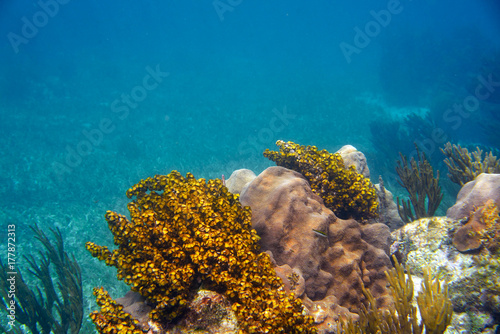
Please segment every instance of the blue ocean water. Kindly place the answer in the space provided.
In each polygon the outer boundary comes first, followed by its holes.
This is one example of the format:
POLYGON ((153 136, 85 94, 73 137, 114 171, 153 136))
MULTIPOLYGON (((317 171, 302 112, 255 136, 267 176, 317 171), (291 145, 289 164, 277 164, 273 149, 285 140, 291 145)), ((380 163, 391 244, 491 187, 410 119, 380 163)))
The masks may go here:
POLYGON ((500 142, 500 5, 495 0, 433 1, 368 1, 332 2, 218 0, 210 1, 133 1, 7 0, 0 2, 0 229, 0 238, 7 238, 7 225, 16 224, 18 253, 24 255, 37 248, 27 226, 60 227, 68 249, 82 263, 86 312, 95 308, 90 289, 104 284, 116 298, 127 289, 115 283, 115 272, 94 261, 83 247, 90 239, 101 245, 113 243, 102 215, 108 210, 126 211, 125 191, 143 178, 176 170, 205 178, 228 177, 235 169, 248 168, 258 173, 272 164, 261 155, 266 148, 275 149, 275 140, 282 139, 334 151, 349 143, 366 154, 374 183, 381 174, 391 192, 404 195, 404 189, 398 186, 394 170, 400 152, 411 155, 416 141, 441 173, 446 196, 440 214, 453 203, 458 189, 446 179, 446 169, 440 149, 448 141, 472 148, 476 146, 498 153, 500 142))

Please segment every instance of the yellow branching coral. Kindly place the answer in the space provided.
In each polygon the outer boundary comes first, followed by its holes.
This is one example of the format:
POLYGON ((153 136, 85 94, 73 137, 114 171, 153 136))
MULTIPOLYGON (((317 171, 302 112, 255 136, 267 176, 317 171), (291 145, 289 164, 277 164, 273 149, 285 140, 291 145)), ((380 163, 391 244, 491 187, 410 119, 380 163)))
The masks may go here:
MULTIPOLYGON (((137 197, 128 206, 131 217, 130 222, 126 217, 110 211, 105 214, 117 248, 113 251, 89 242, 86 246, 93 256, 118 269, 118 278, 124 280, 135 291, 144 296, 153 307, 149 317, 161 324, 169 323, 182 314, 194 294, 200 287, 224 293, 232 304, 242 330, 246 333, 268 332, 313 333, 312 319, 303 315, 302 302, 291 295, 287 296, 267 254, 258 252, 258 236, 251 226, 251 208, 241 206, 237 196, 230 193, 220 180, 195 179, 189 172, 185 178, 175 170, 168 175, 159 175, 142 181, 127 191, 128 198, 137 197)), ((105 327, 101 326, 100 333, 107 333, 105 327)))
POLYGON ((424 279, 422 283, 422 290, 417 297, 417 301, 422 317, 422 323, 418 324, 416 307, 412 305, 413 293, 413 283, 410 275, 406 276, 403 268, 397 261, 394 256, 395 268, 386 273, 395 306, 384 310, 377 309, 376 302, 371 293, 361 282, 363 293, 367 299, 368 307, 362 306, 359 321, 355 323, 350 319, 339 323, 338 333, 353 334, 421 334, 424 328, 426 334, 443 334, 450 322, 453 313, 451 301, 448 297, 447 287, 442 287, 438 279, 431 278, 428 269, 424 270, 424 279))
POLYGON ((96 296, 97 305, 101 308, 101 312, 94 311, 90 315, 90 317, 94 323, 97 329, 101 333, 119 333, 142 334, 144 333, 138 325, 138 321, 133 319, 130 314, 123 311, 123 307, 115 302, 103 288, 94 288, 93 294, 96 296))
POLYGON ((452 303, 448 296, 448 289, 446 285, 442 286, 441 282, 437 278, 433 279, 431 277, 428 269, 424 269, 424 278, 422 282, 422 291, 417 297, 417 301, 422 318, 423 323, 425 324, 426 334, 439 334, 443 333, 451 322, 453 311, 452 303))
POLYGON ((412 305, 413 293, 413 282, 409 274, 407 279, 403 267, 395 259, 395 267, 388 272, 385 272, 388 281, 390 285, 390 289, 394 302, 394 307, 397 313, 397 319, 393 311, 391 313, 394 323, 397 323, 401 333, 422 333, 422 326, 418 324, 416 308, 412 305))
POLYGON ((345 168, 342 157, 338 153, 332 154, 324 150, 320 151, 314 146, 303 146, 290 142, 285 142, 280 140, 276 142, 280 152, 265 150, 264 156, 275 162, 277 165, 297 171, 304 175, 309 182, 312 190, 324 200, 324 204, 342 219, 352 218, 364 220, 377 216, 378 212, 378 202, 375 189, 371 181, 357 172, 354 167, 345 168))

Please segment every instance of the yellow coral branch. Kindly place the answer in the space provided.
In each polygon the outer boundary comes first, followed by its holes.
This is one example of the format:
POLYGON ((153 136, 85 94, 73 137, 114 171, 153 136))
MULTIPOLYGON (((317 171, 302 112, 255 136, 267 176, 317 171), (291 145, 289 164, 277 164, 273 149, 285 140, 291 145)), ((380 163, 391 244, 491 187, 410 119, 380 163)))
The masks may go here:
POLYGON ((448 290, 447 285, 443 284, 443 287, 437 277, 433 280, 430 274, 430 271, 427 267, 424 271, 424 278, 422 282, 422 290, 417 297, 417 301, 425 328, 427 334, 439 334, 443 333, 451 322, 453 312, 452 303, 448 296, 448 290))

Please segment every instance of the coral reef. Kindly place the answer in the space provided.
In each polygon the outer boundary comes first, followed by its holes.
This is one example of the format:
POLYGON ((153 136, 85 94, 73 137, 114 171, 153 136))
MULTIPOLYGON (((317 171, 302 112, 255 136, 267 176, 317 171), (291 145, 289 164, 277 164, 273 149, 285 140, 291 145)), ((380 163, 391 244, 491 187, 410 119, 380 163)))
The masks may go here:
POLYGON ((404 155, 400 152, 401 161, 397 161, 396 171, 400 178, 400 185, 408 191, 410 198, 406 203, 403 199, 401 209, 399 203, 399 196, 397 200, 398 211, 403 221, 408 222, 425 217, 432 217, 436 211, 443 197, 439 183, 439 170, 436 177, 434 177, 433 169, 423 152, 421 155, 417 146, 416 147, 418 162, 412 157, 409 163, 404 155))
POLYGON ((404 223, 400 216, 398 211, 398 207, 395 203, 393 199, 393 195, 390 191, 385 188, 383 179, 379 175, 379 183, 375 185, 376 190, 378 198, 379 206, 379 212, 378 217, 373 220, 379 222, 385 224, 389 227, 391 231, 395 230, 403 226, 404 223))
POLYGON ((139 326, 139 321, 135 319, 128 313, 123 311, 123 306, 114 301, 103 288, 94 288, 94 294, 96 297, 97 304, 100 308, 101 312, 94 311, 90 315, 90 317, 94 323, 99 333, 119 333, 142 334, 142 329, 145 327, 139 326))
POLYGON ((483 284, 481 297, 483 303, 483 307, 489 309, 492 313, 496 315, 496 322, 500 328, 500 278, 498 274, 500 271, 500 254, 493 254, 485 252, 485 253, 475 256, 474 257, 474 263, 478 270, 478 276, 480 280, 480 284, 483 284))
POLYGON ((465 252, 478 250, 483 246, 492 253, 494 254, 499 250, 500 236, 500 222, 499 211, 493 200, 488 200, 484 205, 476 209, 471 215, 466 224, 462 226, 454 233, 452 243, 461 252, 465 252))
POLYGON ((500 287, 500 280, 498 274, 499 266, 495 267, 495 259, 499 259, 486 250, 479 255, 459 253, 452 243, 453 232, 461 225, 457 221, 444 217, 435 217, 416 220, 393 232, 394 248, 398 248, 398 252, 402 253, 406 268, 416 275, 424 276, 424 269, 428 268, 431 274, 447 282, 449 297, 452 302, 455 314, 449 327, 458 332, 463 331, 469 326, 468 322, 461 320, 466 313, 473 313, 473 318, 482 319, 482 327, 492 326, 500 323, 496 309, 493 303, 485 303, 485 299, 493 301, 500 295, 500 290, 494 287, 500 287))
POLYGON ((416 307, 412 303, 414 291, 411 275, 407 278, 401 265, 394 259, 396 267, 385 273, 389 282, 391 294, 395 302, 393 307, 386 309, 379 309, 370 291, 362 285, 362 290, 368 301, 368 308, 363 305, 359 320, 356 324, 350 319, 340 322, 339 332, 347 334, 368 333, 420 334, 425 327, 425 333, 439 334, 444 333, 451 321, 453 315, 451 302, 448 297, 448 291, 446 286, 442 287, 442 283, 436 278, 432 278, 427 270, 424 271, 424 279, 422 283, 422 290, 417 297, 417 302, 423 322, 418 323, 416 307))
POLYGON ((485 154, 484 160, 482 157, 483 152, 478 146, 475 152, 469 153, 468 148, 463 148, 459 145, 452 144, 449 142, 445 144, 444 150, 442 147, 441 152, 447 157, 444 161, 448 168, 450 180, 462 186, 469 182, 474 180, 480 173, 500 173, 500 160, 490 152, 485 154))
POLYGON ((314 146, 303 146, 290 142, 279 140, 275 143, 279 148, 278 152, 266 149, 263 155, 279 165, 300 172, 309 182, 312 190, 324 200, 325 205, 339 217, 343 219, 353 218, 359 220, 365 220, 375 217, 378 212, 378 203, 375 189, 370 180, 355 171, 355 167, 345 168, 343 159, 339 153, 332 154, 324 150, 320 151, 314 146))
POLYGON ((240 169, 233 171, 230 177, 226 180, 225 185, 231 193, 236 194, 240 194, 245 186, 253 180, 256 176, 254 172, 248 169, 240 169))
MULTIPOLYGON (((131 217, 130 222, 126 217, 109 211, 105 214, 117 248, 112 251, 105 247, 88 242, 86 246, 93 256, 118 269, 118 278, 123 280, 144 297, 152 308, 149 314, 151 320, 164 327, 184 314, 190 302, 200 287, 223 293, 231 303, 231 307, 237 316, 241 332, 251 333, 264 332, 313 333, 312 318, 304 316, 302 303, 291 294, 287 295, 280 280, 276 275, 268 255, 258 252, 258 237, 250 222, 251 213, 249 208, 242 208, 237 196, 230 193, 220 180, 195 179, 189 172, 185 178, 176 170, 167 175, 159 175, 142 181, 127 191, 128 198, 137 197, 128 206, 131 217)), ((116 307, 111 307, 108 298, 102 303, 101 312, 94 314, 100 333, 106 333, 116 327, 116 317, 121 320, 123 316, 116 307)), ((128 326, 136 326, 129 318, 126 322, 128 326)))
MULTIPOLYGON (((200 333, 200 331, 207 334, 234 334, 238 333, 238 323, 235 315, 230 303, 224 295, 213 291, 200 289, 196 293, 187 306, 186 312, 180 320, 174 324, 170 324, 168 329, 162 327, 158 322, 154 322, 149 319, 149 314, 151 307, 147 304, 147 300, 137 292, 132 291, 128 291, 124 297, 118 298, 114 301, 107 299, 105 291, 99 290, 94 290, 97 292, 100 305, 106 305, 111 310, 110 314, 115 314, 114 327, 104 322, 104 326, 101 330, 108 328, 116 327, 121 324, 120 329, 131 331, 138 330, 143 333, 142 329, 146 330, 150 333, 200 333)), ((98 312, 91 313, 92 318, 99 314, 98 312)))
POLYGON ((194 298, 188 307, 188 311, 186 316, 174 330, 181 333, 197 333, 202 332, 207 334, 238 333, 238 323, 235 315, 228 300, 221 294, 207 290, 199 290, 194 298))
POLYGON ((437 277, 432 278, 427 267, 424 271, 424 276, 422 284, 422 292, 418 294, 417 301, 426 333, 433 334, 438 334, 443 333, 450 324, 452 319, 453 311, 452 303, 448 296, 448 288, 446 284, 442 284, 437 277))
MULTIPOLYGON (((46 333, 64 334, 68 333, 77 334, 81 328, 83 316, 83 303, 81 270, 75 258, 68 255, 64 249, 64 245, 62 235, 59 229, 50 229, 56 242, 51 241, 37 225, 30 227, 36 238, 43 246, 45 250, 39 252, 40 259, 36 260, 34 256, 24 257, 29 266, 29 270, 38 280, 41 284, 33 291, 23 279, 22 273, 18 270, 15 279, 15 297, 9 297, 10 282, 12 269, 0 261, 0 307, 4 309, 9 313, 7 307, 12 307, 11 301, 14 301, 15 319, 18 323, 26 326, 33 334, 46 333), (57 281, 57 290, 53 285, 57 281)), ((18 328, 13 327, 11 331, 21 333, 18 328)), ((7 330, 0 327, 7 334, 7 330)))
POLYGON ((480 295, 484 306, 499 317, 500 313, 500 278, 498 274, 500 271, 500 218, 498 208, 494 201, 490 199, 482 206, 476 209, 471 215, 466 224, 457 229, 453 236, 453 245, 461 252, 467 252, 475 251, 473 258, 474 264, 477 270, 477 277, 475 282, 470 282, 472 286, 476 286, 480 282, 481 286, 477 287, 480 291, 480 295))
POLYGON ((356 171, 363 176, 368 179, 370 178, 370 172, 365 155, 361 152, 357 150, 354 146, 350 145, 345 145, 336 152, 334 153, 340 154, 343 160, 345 168, 350 168, 352 165, 356 171))
POLYGON ((123 306, 123 311, 131 315, 134 319, 138 320, 142 327, 148 327, 149 317, 149 313, 152 309, 150 305, 147 304, 147 299, 138 293, 130 290, 124 296, 116 299, 116 303, 123 306))
POLYGON ((490 174, 482 173, 473 180, 464 185, 458 193, 456 203, 447 210, 446 216, 453 219, 458 220, 468 217, 476 208, 485 205, 488 200, 492 199, 499 208, 500 206, 500 174, 490 174))
POLYGON ((485 226, 483 230, 477 232, 479 236, 486 249, 492 254, 499 254, 500 246, 500 219, 499 210, 497 206, 493 200, 488 200, 485 205, 481 208, 481 212, 475 212, 474 216, 479 213, 480 219, 485 226))
POLYGON ((312 191, 307 180, 300 173, 281 167, 269 167, 247 186, 240 198, 241 204, 252 207, 252 224, 261 238, 260 242, 263 250, 270 252, 278 267, 277 272, 284 272, 285 280, 290 281, 284 286, 295 287, 294 292, 303 299, 312 314, 316 312, 315 320, 318 327, 334 322, 336 314, 330 314, 328 310, 340 305, 353 311, 359 309, 365 299, 360 288, 360 280, 373 291, 379 307, 392 303, 385 287, 387 283, 384 273, 392 265, 388 256, 390 235, 388 226, 379 223, 371 224, 361 224, 353 220, 343 220, 336 217, 323 203, 322 199, 312 191))

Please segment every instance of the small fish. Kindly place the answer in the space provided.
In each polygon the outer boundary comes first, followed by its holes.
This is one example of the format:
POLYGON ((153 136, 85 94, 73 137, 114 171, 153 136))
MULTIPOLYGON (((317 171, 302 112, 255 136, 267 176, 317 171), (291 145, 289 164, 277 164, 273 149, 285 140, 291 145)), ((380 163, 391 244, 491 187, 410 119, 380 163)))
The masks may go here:
POLYGON ((314 229, 312 229, 313 232, 322 237, 327 237, 327 234, 324 232, 314 229))

